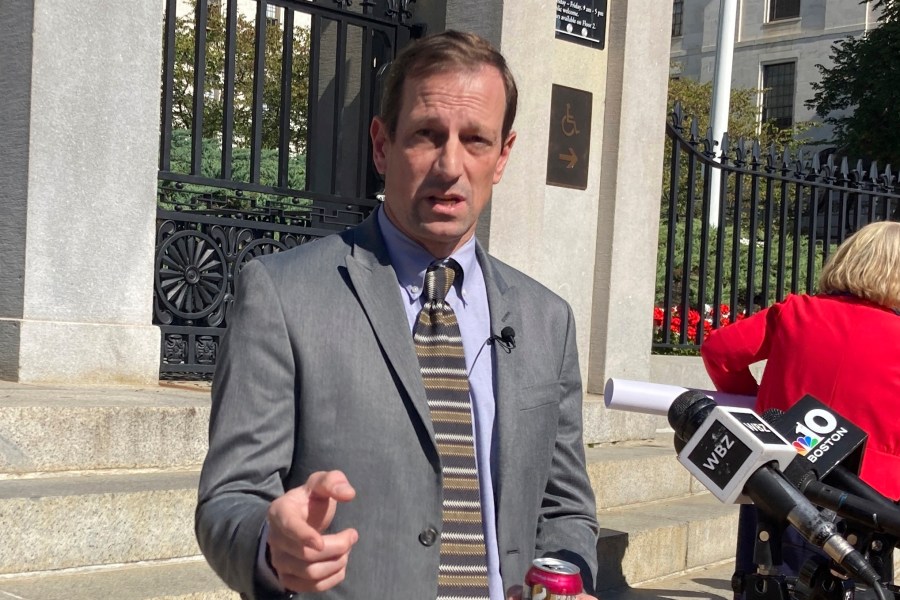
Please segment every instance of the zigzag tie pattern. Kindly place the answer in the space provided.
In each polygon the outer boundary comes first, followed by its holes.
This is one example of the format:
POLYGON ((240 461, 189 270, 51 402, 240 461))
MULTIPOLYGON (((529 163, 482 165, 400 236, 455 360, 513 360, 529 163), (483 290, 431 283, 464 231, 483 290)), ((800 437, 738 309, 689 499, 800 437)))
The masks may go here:
POLYGON ((461 275, 461 267, 452 258, 434 262, 425 273, 425 301, 414 329, 414 338, 442 467, 443 488, 442 525, 437 600, 489 600, 486 556, 473 432, 469 386, 461 335, 455 314, 445 299, 456 277, 461 275))

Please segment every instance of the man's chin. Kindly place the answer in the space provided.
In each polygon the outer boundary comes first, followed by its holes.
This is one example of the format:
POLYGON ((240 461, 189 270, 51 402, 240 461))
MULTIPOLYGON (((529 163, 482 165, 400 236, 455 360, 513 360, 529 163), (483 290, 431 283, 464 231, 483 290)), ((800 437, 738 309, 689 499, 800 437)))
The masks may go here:
POLYGON ((432 222, 421 225, 417 234, 416 241, 435 255, 441 254, 445 256, 450 254, 471 238, 474 233, 474 229, 466 228, 451 222, 432 222))

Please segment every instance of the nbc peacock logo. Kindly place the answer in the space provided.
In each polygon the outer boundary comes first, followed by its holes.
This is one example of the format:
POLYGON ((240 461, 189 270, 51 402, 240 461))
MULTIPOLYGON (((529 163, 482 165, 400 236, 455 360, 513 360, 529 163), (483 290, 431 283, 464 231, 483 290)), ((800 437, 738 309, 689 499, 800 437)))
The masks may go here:
POLYGON ((816 437, 808 435, 797 437, 792 445, 801 456, 804 456, 819 444, 821 440, 816 437))

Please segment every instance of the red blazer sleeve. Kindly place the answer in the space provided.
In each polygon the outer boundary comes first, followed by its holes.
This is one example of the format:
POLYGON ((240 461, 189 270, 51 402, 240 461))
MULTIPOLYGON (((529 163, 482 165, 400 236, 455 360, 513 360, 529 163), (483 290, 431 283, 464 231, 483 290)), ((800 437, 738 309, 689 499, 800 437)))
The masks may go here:
POLYGON ((729 393, 748 395, 757 395, 758 384, 749 369, 750 365, 766 358, 769 350, 766 336, 768 307, 750 317, 715 330, 711 332, 701 345, 700 353, 708 374, 717 390, 729 393))

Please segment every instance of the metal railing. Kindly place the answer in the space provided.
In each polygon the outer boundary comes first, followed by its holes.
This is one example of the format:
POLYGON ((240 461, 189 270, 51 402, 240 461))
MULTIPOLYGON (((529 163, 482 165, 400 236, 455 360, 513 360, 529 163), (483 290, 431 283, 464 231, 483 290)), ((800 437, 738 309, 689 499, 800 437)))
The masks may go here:
POLYGON ((874 162, 865 169, 863 162, 828 156, 824 163, 816 153, 808 157, 801 151, 793 155, 787 149, 761 148, 759 141, 732 140, 725 134, 720 145, 708 135, 700 137, 696 119, 688 120, 677 103, 666 125, 666 145, 653 348, 655 352, 696 352, 706 333, 784 299, 787 294, 813 292, 823 262, 841 241, 865 224, 879 220, 900 220, 900 184, 888 165, 881 171, 874 162), (720 170, 718 223, 710 224, 712 169, 720 170))

